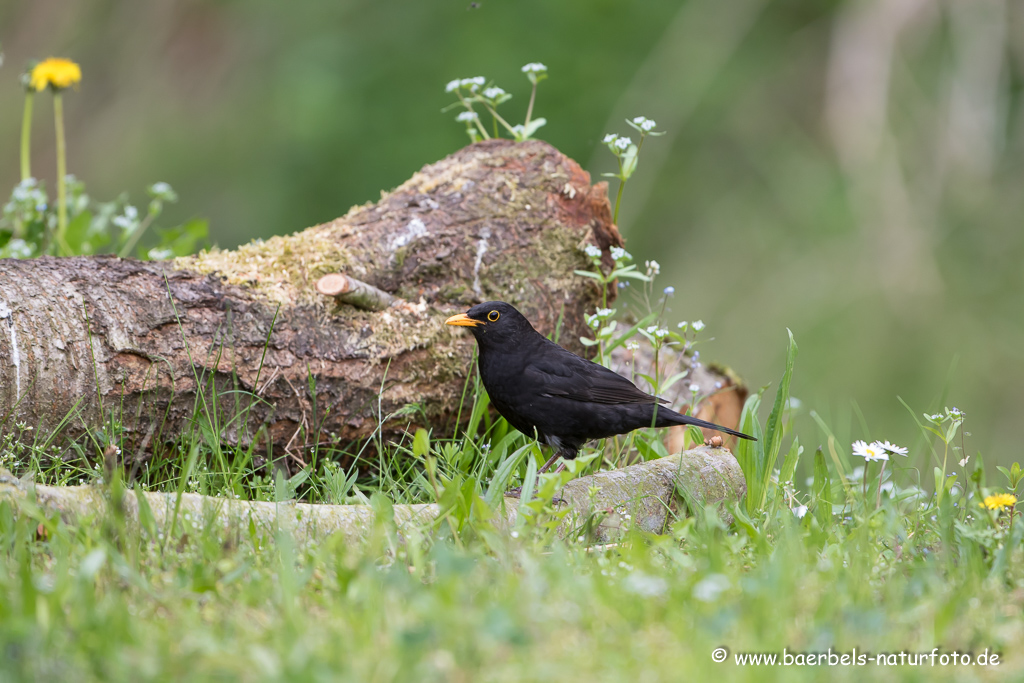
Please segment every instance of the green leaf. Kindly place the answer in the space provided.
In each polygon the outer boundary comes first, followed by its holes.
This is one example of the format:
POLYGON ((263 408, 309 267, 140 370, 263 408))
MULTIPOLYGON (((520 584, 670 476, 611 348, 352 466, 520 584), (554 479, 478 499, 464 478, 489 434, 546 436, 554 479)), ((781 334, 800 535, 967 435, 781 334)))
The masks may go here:
POLYGON ((793 480, 798 462, 803 450, 799 443, 799 438, 795 438, 785 459, 781 469, 779 481, 780 485, 793 480))
POLYGON ((797 346, 791 330, 787 329, 789 341, 786 364, 783 377, 778 388, 774 404, 766 424, 765 433, 766 438, 765 451, 766 458, 757 470, 762 482, 761 492, 762 498, 758 503, 758 509, 763 507, 770 477, 774 469, 781 446, 784 431, 783 414, 788 403, 790 387, 797 350, 797 346))
POLYGON ((741 413, 739 430, 755 437, 757 441, 742 439, 738 442, 735 455, 743 473, 747 484, 746 505, 748 512, 752 513, 757 510, 762 499, 762 479, 759 469, 764 460, 764 442, 760 424, 757 418, 763 392, 763 388, 747 398, 741 413))
POLYGON ((487 503, 493 507, 497 502, 498 498, 502 496, 508 485, 514 472, 519 466, 523 459, 533 448, 533 443, 521 447, 505 458, 498 467, 492 477, 485 496, 487 503))
POLYGON ((198 249, 200 244, 206 242, 208 238, 208 222, 204 219, 192 219, 181 225, 165 230, 157 230, 160 240, 157 246, 147 252, 150 258, 174 256, 185 256, 195 253, 198 249))
POLYGON ((527 125, 525 127, 523 133, 523 139, 529 139, 536 131, 547 123, 545 118, 538 118, 533 120, 527 125))
POLYGON ((83 211, 67 224, 65 235, 65 240, 73 255, 85 255, 92 254, 95 247, 88 242, 89 228, 92 222, 92 214, 88 211, 83 211))
POLYGON ((621 174, 624 180, 628 180, 635 171, 637 167, 638 159, 638 146, 632 143, 622 155, 622 170, 621 174))
POLYGON ((415 433, 412 446, 413 453, 416 458, 421 459, 425 458, 430 453, 430 438, 425 428, 419 428, 415 433))

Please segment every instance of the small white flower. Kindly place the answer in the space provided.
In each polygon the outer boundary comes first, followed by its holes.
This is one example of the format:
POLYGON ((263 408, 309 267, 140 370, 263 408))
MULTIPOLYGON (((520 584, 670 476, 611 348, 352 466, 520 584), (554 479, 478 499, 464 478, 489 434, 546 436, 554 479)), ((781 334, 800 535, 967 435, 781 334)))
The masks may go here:
POLYGON ((137 220, 138 214, 138 210, 133 205, 126 205, 124 208, 123 214, 116 216, 111 220, 115 225, 126 230, 133 228, 137 220))
POLYGON ((685 329, 688 325, 688 321, 681 321, 681 322, 677 324, 677 328, 683 330, 681 329, 685 329))
POLYGON ((698 320, 693 322, 691 326, 696 331, 701 331, 706 327, 702 320, 698 320))
POLYGON ((546 72, 547 68, 544 64, 540 63, 531 63, 524 65, 521 69, 523 73, 537 73, 546 72))
POLYGON ((519 532, 517 531, 512 531, 511 533, 511 537, 514 538, 518 538, 519 536, 519 532))
POLYGON ((460 122, 471 122, 477 119, 479 115, 475 112, 469 111, 464 111, 459 113, 456 120, 460 122))
POLYGON ((798 519, 802 519, 806 514, 808 509, 806 505, 800 505, 792 509, 793 513, 798 519))
POLYGON ((888 460, 888 455, 882 447, 880 443, 876 442, 868 444, 862 440, 858 440, 852 443, 852 451, 853 455, 864 457, 865 461, 888 460))
POLYGON ((656 275, 660 273, 660 264, 655 260, 649 260, 645 262, 648 273, 656 275))
POLYGON ((613 260, 618 261, 632 258, 630 254, 624 249, 620 247, 611 247, 610 252, 613 260))
POLYGON ((482 86, 486 83, 486 79, 482 76, 480 77, 465 78, 460 80, 460 86, 467 88, 474 93, 482 86))
POLYGON ((596 315, 601 318, 607 318, 614 314, 616 310, 609 308, 598 308, 596 311, 596 315))
POLYGON ((668 286, 664 288, 663 292, 666 296, 670 296, 674 295, 675 290, 673 286, 668 286))
POLYGON ((619 148, 621 150, 626 150, 632 143, 630 137, 620 137, 622 138, 617 138, 614 142, 615 147, 619 148))
POLYGON ((700 390, 700 386, 698 384, 694 383, 689 386, 689 389, 693 394, 697 394, 700 390))
POLYGON ((908 452, 908 449, 893 444, 887 441, 883 441, 885 442, 880 442, 880 446, 886 451, 891 454, 907 456, 908 452))
POLYGON ((496 86, 492 86, 484 90, 483 94, 485 98, 492 99, 496 99, 502 95, 507 93, 501 88, 496 86))
POLYGON ((173 191, 172 187, 167 183, 163 181, 159 181, 150 186, 150 191, 153 193, 159 195, 166 195, 174 192, 173 191))
POLYGON ((669 330, 663 328, 659 328, 653 333, 657 338, 662 339, 669 335, 669 330))
POLYGON ((598 258, 601 256, 602 252, 600 248, 594 245, 588 245, 584 249, 585 254, 592 258, 598 258))
POLYGON ((648 132, 654 129, 656 125, 655 121, 642 116, 638 116, 633 119, 633 123, 642 129, 643 131, 648 132))
POLYGON ((965 466, 969 463, 970 457, 969 455, 959 461, 960 466, 963 467, 967 467, 965 466))
POLYGON ((449 93, 454 91, 460 87, 460 79, 455 79, 448 82, 444 90, 449 93))
POLYGON ((965 417, 965 413, 959 409, 955 407, 947 409, 948 413, 952 416, 957 417, 961 417, 959 418, 965 417))
POLYGON ((615 141, 618 137, 618 135, 613 133, 609 133, 604 137, 602 142, 605 144, 609 144, 615 141))
POLYGON ((654 335, 658 330, 659 329, 657 325, 651 325, 646 328, 646 332, 649 334, 654 335))
POLYGON ((627 350, 632 351, 637 351, 639 348, 639 344, 636 340, 631 340, 626 342, 625 346, 627 350))

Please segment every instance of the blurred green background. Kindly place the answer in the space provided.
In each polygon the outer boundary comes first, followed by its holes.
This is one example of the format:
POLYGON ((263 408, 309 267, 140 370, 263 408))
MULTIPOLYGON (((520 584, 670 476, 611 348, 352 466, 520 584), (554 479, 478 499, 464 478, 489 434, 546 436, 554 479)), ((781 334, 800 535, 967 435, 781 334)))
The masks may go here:
MULTIPOLYGON (((792 392, 847 438, 885 439, 911 446, 918 432, 897 395, 920 412, 955 405, 967 412, 967 451, 1000 463, 1021 459, 1019 420, 1024 413, 1024 3, 1001 0, 867 0, 847 3, 816 0, 650 0, 639 4, 604 0, 460 0, 441 2, 162 0, 8 0, 0 4, 0 36, 6 61, 0 72, 0 193, 17 183, 22 94, 17 78, 28 59, 63 55, 81 63, 84 82, 65 97, 70 170, 86 182, 91 196, 109 200, 125 189, 141 204, 147 184, 167 180, 182 196, 161 222, 208 216, 213 241, 223 247, 331 220, 468 142, 443 89, 452 78, 484 75, 516 96, 501 109, 521 121, 529 90, 520 67, 531 60, 546 63, 551 77, 541 84, 536 112, 550 121, 538 134, 595 173, 611 170, 611 156, 599 143, 605 132, 631 133, 622 120, 639 114, 654 118, 668 135, 650 140, 626 193, 620 223, 634 257, 661 261, 660 286, 673 285, 672 320, 703 319, 715 340, 702 347, 704 359, 726 361, 754 387, 779 380, 789 326, 801 348, 792 392)), ((48 96, 36 103, 33 171, 53 187, 54 149, 48 96)), ((820 436, 808 417, 797 424, 805 445, 816 446, 820 436)))

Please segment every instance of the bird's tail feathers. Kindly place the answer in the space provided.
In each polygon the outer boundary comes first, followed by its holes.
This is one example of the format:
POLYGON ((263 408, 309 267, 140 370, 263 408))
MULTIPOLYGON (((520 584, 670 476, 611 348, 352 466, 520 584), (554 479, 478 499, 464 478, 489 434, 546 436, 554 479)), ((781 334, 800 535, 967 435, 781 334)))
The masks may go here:
POLYGON ((694 417, 670 411, 660 410, 658 415, 665 414, 673 423, 680 424, 692 425, 703 428, 715 430, 744 439, 756 441, 756 438, 741 432, 694 417))

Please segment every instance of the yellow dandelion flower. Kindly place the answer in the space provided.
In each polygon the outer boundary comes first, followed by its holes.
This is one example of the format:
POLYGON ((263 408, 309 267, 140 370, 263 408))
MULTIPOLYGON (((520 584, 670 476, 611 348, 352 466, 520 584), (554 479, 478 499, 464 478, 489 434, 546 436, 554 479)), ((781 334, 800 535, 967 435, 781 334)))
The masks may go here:
POLYGON ((81 81, 81 70, 78 64, 68 59, 51 57, 35 65, 32 70, 30 78, 31 87, 37 91, 43 91, 48 85, 56 90, 64 89, 81 81))
POLYGON ((985 497, 983 504, 986 507, 991 510, 996 510, 1002 508, 1012 508, 1018 501, 1017 497, 1012 494, 1004 493, 985 497))

